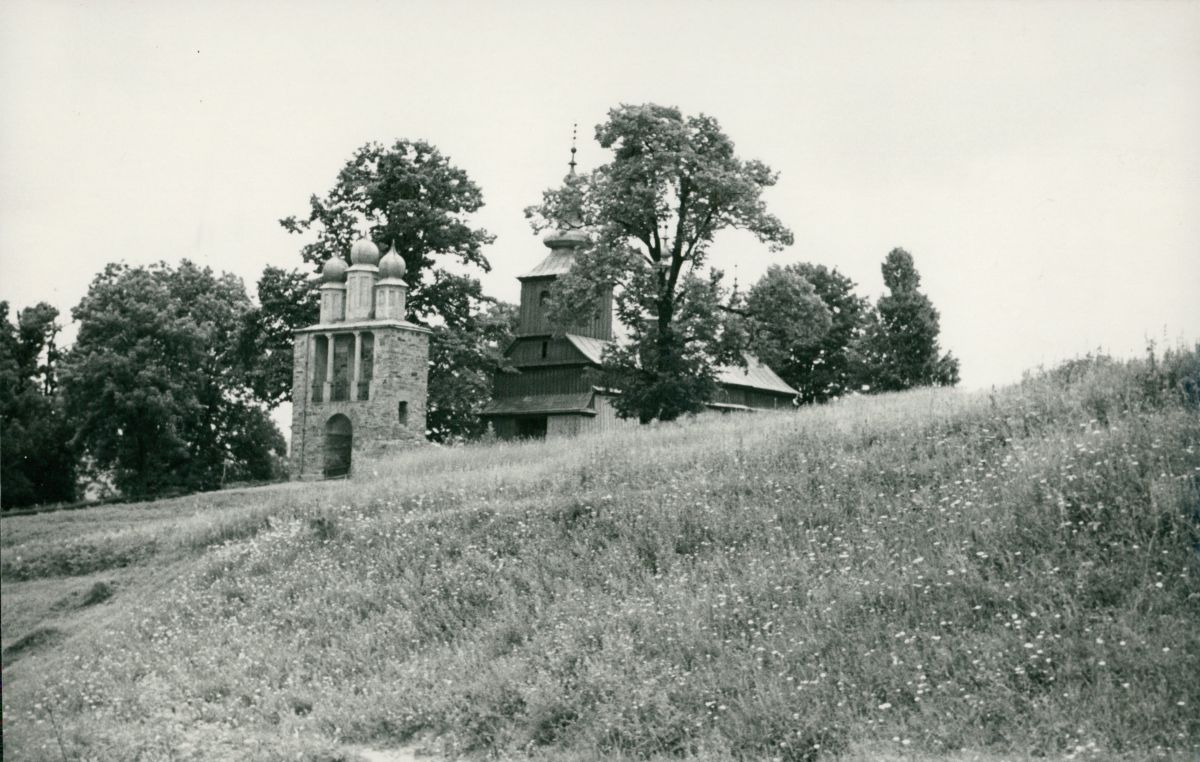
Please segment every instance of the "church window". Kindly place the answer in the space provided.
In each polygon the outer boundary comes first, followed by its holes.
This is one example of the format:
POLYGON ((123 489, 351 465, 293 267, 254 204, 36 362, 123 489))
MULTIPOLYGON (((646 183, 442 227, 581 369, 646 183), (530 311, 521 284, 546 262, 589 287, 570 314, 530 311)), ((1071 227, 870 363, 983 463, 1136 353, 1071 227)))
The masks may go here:
POLYGON ((398 404, 398 420, 401 425, 408 425, 408 401, 400 401, 398 404))
POLYGON ((544 340, 541 344, 541 358, 546 359, 548 355, 548 342, 544 340))

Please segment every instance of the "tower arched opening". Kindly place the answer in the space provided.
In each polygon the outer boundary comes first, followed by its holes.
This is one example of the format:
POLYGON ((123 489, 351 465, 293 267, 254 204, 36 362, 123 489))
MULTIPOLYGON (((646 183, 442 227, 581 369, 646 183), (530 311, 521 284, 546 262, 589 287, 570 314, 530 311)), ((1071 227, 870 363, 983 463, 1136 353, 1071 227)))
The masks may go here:
POLYGON ((347 476, 350 472, 351 468, 353 429, 350 419, 342 414, 336 414, 327 421, 325 431, 324 475, 327 479, 347 476))

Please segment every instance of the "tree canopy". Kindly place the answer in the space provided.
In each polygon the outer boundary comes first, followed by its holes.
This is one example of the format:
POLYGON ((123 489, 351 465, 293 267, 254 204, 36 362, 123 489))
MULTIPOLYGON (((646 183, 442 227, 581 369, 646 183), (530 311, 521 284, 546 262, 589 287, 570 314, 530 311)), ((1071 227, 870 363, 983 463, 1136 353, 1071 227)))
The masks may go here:
POLYGON ((463 309, 467 301, 462 282, 471 278, 447 271, 444 266, 447 260, 489 271, 491 267, 482 249, 495 238, 484 229, 471 226, 470 216, 483 206, 483 193, 462 168, 455 167, 437 148, 426 142, 401 139, 388 148, 376 142, 358 148, 339 172, 333 187, 323 197, 312 195, 308 217, 286 217, 279 222, 289 232, 303 234, 315 230, 317 238, 301 248, 302 259, 317 269, 329 257, 347 258, 353 242, 365 233, 383 248, 394 244, 406 263, 405 280, 410 288, 407 307, 411 315, 423 320, 463 309))
POLYGON ((292 393, 294 356, 293 343, 295 329, 315 324, 319 317, 319 295, 310 278, 300 271, 267 266, 257 284, 258 305, 244 312, 239 338, 239 362, 245 371, 247 383, 255 395, 271 409, 290 399, 292 393))
POLYGON ((901 247, 890 251, 881 267, 888 292, 877 301, 877 318, 868 326, 863 342, 865 360, 870 370, 866 382, 873 391, 892 391, 930 385, 955 385, 959 379, 959 362, 951 353, 942 354, 938 340, 940 329, 939 314, 928 297, 919 290, 920 278, 911 255, 901 247))
POLYGON ((784 380, 797 389, 797 383, 803 381, 811 369, 810 356, 832 327, 832 313, 812 284, 794 264, 784 267, 772 265, 763 276, 750 290, 745 301, 745 309, 750 318, 749 348, 754 355, 773 369, 784 380))
POLYGON ((285 453, 283 438, 260 406, 254 403, 238 354, 238 333, 251 304, 240 279, 228 274, 217 275, 186 260, 175 268, 162 263, 144 268, 110 263, 93 281, 86 296, 72 313, 80 328, 76 344, 63 360, 62 384, 66 408, 75 430, 74 442, 100 467, 113 470, 115 484, 127 495, 146 496, 173 490, 208 490, 234 480, 271 478, 275 475, 277 458, 285 453))
POLYGON ((855 283, 834 268, 808 263, 793 263, 781 268, 772 267, 752 289, 749 310, 759 328, 751 338, 750 349, 797 390, 802 403, 822 402, 859 389, 865 372, 860 343, 874 311, 868 300, 854 293, 855 283), (787 351, 782 354, 775 348, 781 346, 787 351), (818 310, 812 299, 824 306, 818 310), (808 287, 797 284, 801 279, 808 287))
POLYGON ((478 308, 453 327, 445 324, 434 326, 430 344, 429 387, 431 391, 427 408, 427 426, 429 439, 441 442, 476 439, 486 431, 487 423, 479 415, 492 394, 493 377, 496 371, 507 366, 502 354, 515 332, 518 312, 514 305, 498 301, 482 302, 478 308))
POLYGON ((761 193, 776 182, 776 174, 762 162, 737 158, 733 143, 713 117, 703 115, 684 117, 677 108, 649 104, 617 106, 595 130, 596 139, 612 158, 589 173, 568 178, 562 186, 544 193, 542 203, 525 210, 536 231, 551 227, 590 229, 594 244, 579 254, 572 272, 560 280, 550 314, 560 325, 569 325, 595 309, 599 292, 614 284, 617 314, 628 330, 628 339, 605 356, 606 375, 624 391, 617 403, 621 415, 668 420, 701 408, 713 392, 713 369, 719 358, 721 322, 713 311, 721 277, 704 269, 715 232, 729 228, 746 229, 773 250, 792 243, 792 233, 767 209, 761 193))

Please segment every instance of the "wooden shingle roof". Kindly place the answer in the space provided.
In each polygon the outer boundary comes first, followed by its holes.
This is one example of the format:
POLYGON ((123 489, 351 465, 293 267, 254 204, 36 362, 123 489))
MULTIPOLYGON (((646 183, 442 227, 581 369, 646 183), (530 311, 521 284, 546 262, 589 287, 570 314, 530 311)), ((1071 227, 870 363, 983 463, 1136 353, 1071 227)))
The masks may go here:
MULTIPOLYGON (((723 366, 716 368, 717 382, 723 385, 736 386, 780 394, 797 395, 798 391, 786 383, 769 367, 752 355, 746 354, 747 364, 745 368, 738 366, 723 366)), ((565 336, 571 343, 588 361, 597 365, 601 364, 604 350, 611 342, 605 340, 571 334, 565 336)))
POLYGON ((799 392, 786 383, 769 367, 748 353, 745 357, 748 366, 744 368, 737 366, 725 366, 717 368, 717 381, 724 385, 736 386, 796 396, 799 392))
POLYGON ((607 340, 572 334, 566 334, 565 338, 590 362, 599 365, 602 363, 602 357, 604 349, 612 342, 607 340))
POLYGON ((570 249, 554 249, 532 270, 525 274, 518 277, 519 280, 563 275, 569 272, 574 262, 574 252, 570 249))

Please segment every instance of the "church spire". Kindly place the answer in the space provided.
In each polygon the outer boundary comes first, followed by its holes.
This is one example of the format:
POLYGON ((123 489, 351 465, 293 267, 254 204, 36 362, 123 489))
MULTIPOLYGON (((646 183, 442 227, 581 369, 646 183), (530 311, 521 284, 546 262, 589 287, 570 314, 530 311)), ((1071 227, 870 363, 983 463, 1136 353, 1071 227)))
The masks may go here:
POLYGON ((569 163, 569 177, 574 177, 576 174, 576 160, 575 158, 577 150, 576 146, 577 128, 577 123, 573 123, 570 153, 571 157, 569 163))
MULTIPOLYGON (((563 218, 558 221, 560 226, 550 232, 543 240, 544 244, 553 250, 565 250, 572 252, 587 242, 588 236, 582 228, 582 216, 578 208, 569 208, 564 211, 563 218)), ((575 187, 580 179, 576 174, 577 132, 577 122, 572 125, 572 137, 570 151, 569 172, 565 179, 564 189, 569 195, 577 195, 579 191, 575 187)), ((577 203, 579 199, 572 199, 577 203)), ((567 206, 574 207, 574 203, 567 206)))

